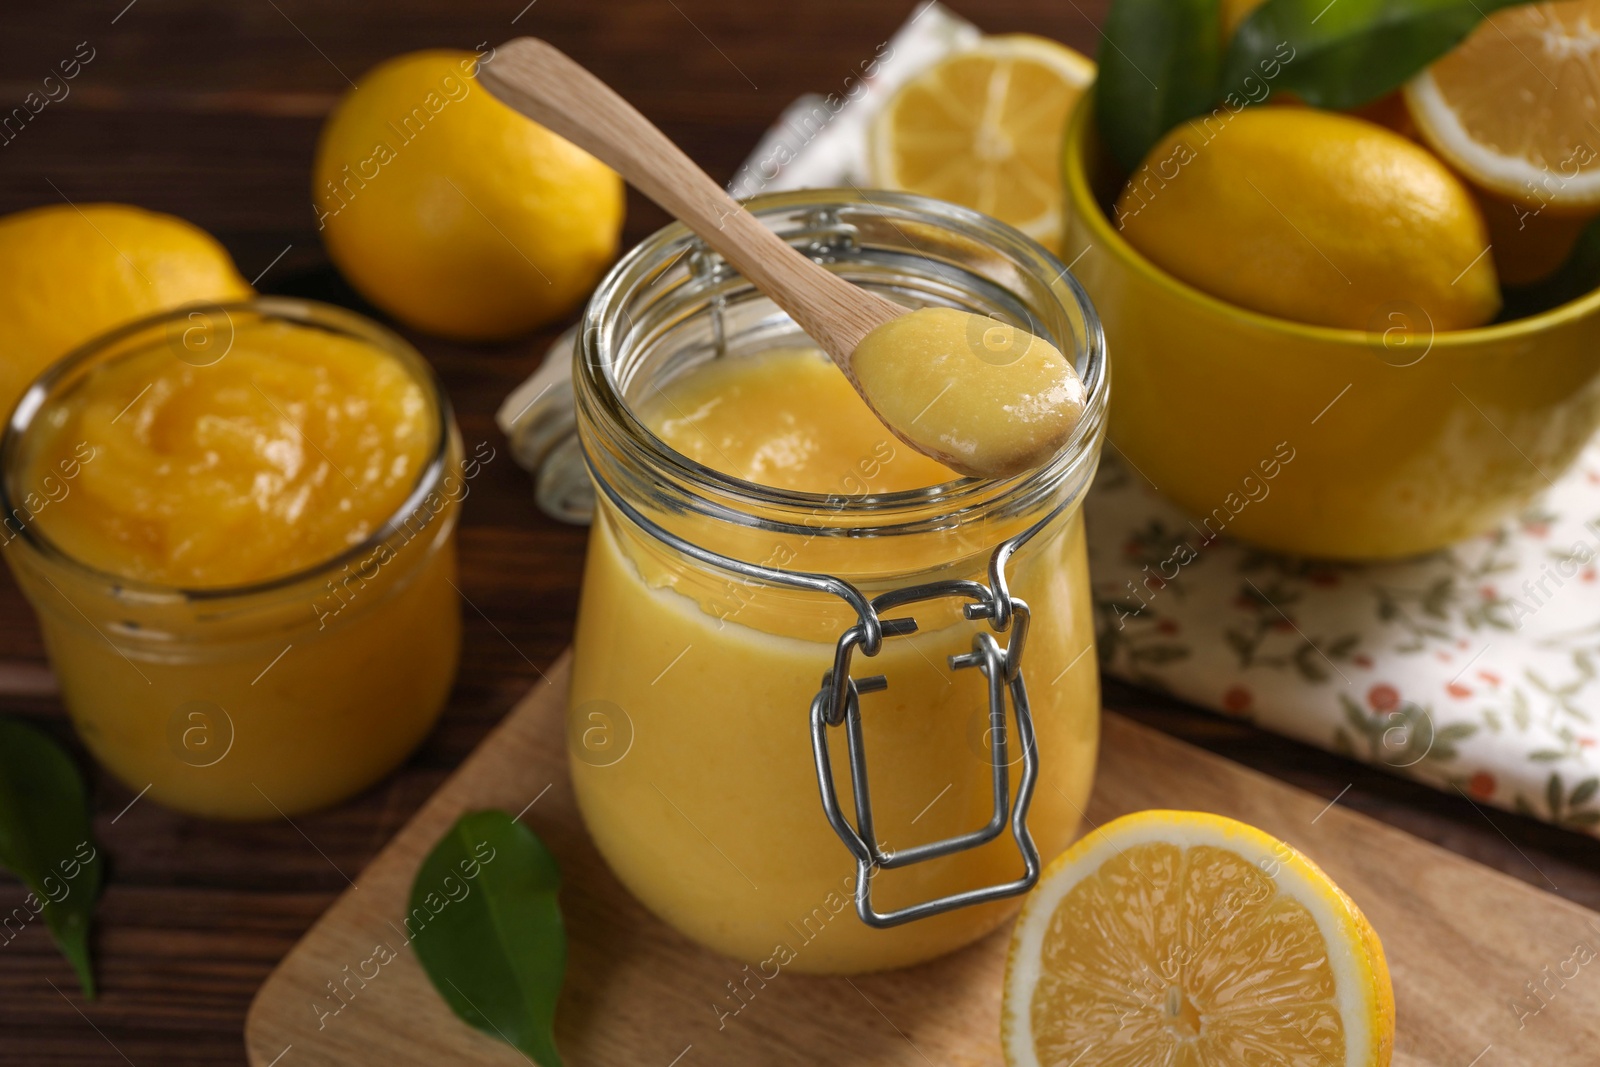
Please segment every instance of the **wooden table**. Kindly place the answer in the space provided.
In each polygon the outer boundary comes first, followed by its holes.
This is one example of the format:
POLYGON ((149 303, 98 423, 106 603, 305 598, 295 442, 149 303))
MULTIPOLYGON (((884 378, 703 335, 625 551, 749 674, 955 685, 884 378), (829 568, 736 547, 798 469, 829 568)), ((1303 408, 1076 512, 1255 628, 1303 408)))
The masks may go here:
MULTIPOLYGON (((908 16, 911 0, 793 0, 775 4, 698 0, 398 0, 338 4, 295 0, 57 0, 11 7, 0 35, 0 113, 6 113, 85 40, 95 53, 64 100, 50 105, 0 152, 0 213, 58 201, 124 201, 184 216, 218 235, 259 288, 362 305, 326 263, 308 199, 310 154, 322 119, 351 81, 387 56, 427 46, 468 48, 526 31, 549 38, 609 80, 719 178, 728 178, 774 114, 801 91, 833 91, 908 16)), ((461 540, 467 641, 459 680, 441 725, 403 769, 357 800, 319 816, 253 826, 220 825, 171 814, 97 771, 93 780, 97 837, 110 858, 110 882, 98 911, 95 947, 103 996, 85 1004, 40 924, 0 950, 0 1065, 241 1064, 244 1011, 261 980, 334 897, 569 642, 585 534, 542 518, 491 419, 496 404, 529 370, 553 332, 495 348, 466 348, 412 336, 441 371, 469 446, 486 440, 499 450, 466 501, 461 540)), ((1487 818, 1465 802, 1127 686, 1107 683, 1107 706, 1372 815, 1542 887, 1600 908, 1600 843, 1497 812, 1487 818)), ((25 716, 74 746, 31 614, 6 572, 0 579, 0 713, 25 716)), ((1093 55, 1104 0, 986 0, 964 12, 992 30, 1042 32, 1093 55)), ((660 211, 632 196, 625 245, 662 224, 660 211)), ((0 903, 21 902, 22 888, 0 878, 0 903)))

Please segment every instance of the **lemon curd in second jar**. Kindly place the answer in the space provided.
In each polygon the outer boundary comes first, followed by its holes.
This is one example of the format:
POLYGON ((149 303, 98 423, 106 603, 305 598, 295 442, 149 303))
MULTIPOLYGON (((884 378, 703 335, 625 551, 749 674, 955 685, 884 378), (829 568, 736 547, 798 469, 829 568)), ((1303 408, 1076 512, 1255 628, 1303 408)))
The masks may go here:
MULTIPOLYGON (((774 976, 775 971, 856 972, 909 964, 947 952, 990 931, 1013 910, 1014 901, 966 908, 888 929, 869 928, 854 913, 855 865, 821 809, 809 728, 809 704, 854 613, 837 600, 709 575, 636 528, 603 499, 590 540, 567 729, 576 791, 591 836, 625 884, 657 914, 698 940, 774 976)), ((657 390, 639 405, 639 416, 667 446, 712 469, 772 488, 857 497, 944 485, 956 476, 892 437, 833 365, 814 350, 781 349, 705 363, 657 390)), ((984 623, 961 619, 959 601, 944 599, 894 609, 887 617, 916 616, 919 633, 887 640, 877 657, 855 656, 853 675, 886 674, 889 689, 861 697, 877 837, 891 851, 970 831, 988 821, 993 805, 986 694, 978 670, 950 671, 946 657, 967 652, 984 623)), ((1023 663, 1038 737, 1040 775, 1028 822, 1046 862, 1072 841, 1089 791, 1098 739, 1098 693, 1081 517, 1074 507, 1027 544, 1008 569, 1013 593, 1029 603, 1034 619, 1023 663)), ((983 580, 992 547, 1037 517, 901 535, 800 537, 683 518, 673 532, 721 552, 788 570, 837 574, 871 594, 939 578, 983 580)), ((880 911, 1018 877, 1023 865, 1009 833, 979 848, 874 876, 873 904, 880 911)), ((842 730, 830 731, 836 782, 844 808, 852 811, 842 730)), ((1021 764, 1013 741, 1013 794, 1021 764)))
POLYGON ((40 481, 57 458, 82 441, 97 454, 77 478, 77 491, 41 512, 38 521, 58 547, 79 560, 122 577, 186 588, 239 586, 290 574, 326 560, 366 538, 389 518, 411 492, 438 431, 423 388, 403 366, 366 343, 280 322, 245 325, 232 333, 230 349, 215 362, 186 362, 164 346, 98 369, 88 383, 48 415, 30 448, 28 481, 40 481))
POLYGON ((9 516, 9 561, 36 609, 63 697, 88 748, 129 786, 182 810, 229 818, 272 817, 316 808, 349 795, 388 771, 418 743, 438 716, 454 676, 460 621, 453 587, 455 498, 442 491, 415 498, 444 439, 450 465, 459 463, 459 445, 425 375, 376 342, 242 311, 207 351, 182 344, 182 318, 85 373, 59 395, 47 396, 21 438, 19 460, 8 474, 12 499, 34 502, 9 516), (65 486, 46 501, 28 487, 65 486), (52 551, 30 551, 36 536, 52 551))

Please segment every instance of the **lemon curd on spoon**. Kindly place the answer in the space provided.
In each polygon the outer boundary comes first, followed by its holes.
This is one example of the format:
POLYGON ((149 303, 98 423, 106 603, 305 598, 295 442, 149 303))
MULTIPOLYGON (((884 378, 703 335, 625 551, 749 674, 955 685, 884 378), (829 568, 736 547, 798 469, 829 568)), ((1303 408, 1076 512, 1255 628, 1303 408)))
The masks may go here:
POLYGON ((920 308, 875 328, 860 341, 850 361, 850 371, 877 416, 904 441, 955 470, 974 477, 1009 477, 1038 466, 1060 450, 1084 414, 1085 388, 1066 357, 1049 341, 997 319, 947 307, 920 308))
POLYGON ((13 422, 6 457, 8 559, 37 610, 66 703, 89 749, 130 786, 176 808, 219 817, 263 817, 320 807, 362 788, 393 767, 433 725, 453 678, 459 643, 453 536, 460 482, 459 442, 430 374, 402 343, 337 311, 338 329, 286 321, 245 308, 205 313, 199 326, 180 315, 107 342, 36 385, 13 422), (79 460, 68 480, 63 461, 79 460))

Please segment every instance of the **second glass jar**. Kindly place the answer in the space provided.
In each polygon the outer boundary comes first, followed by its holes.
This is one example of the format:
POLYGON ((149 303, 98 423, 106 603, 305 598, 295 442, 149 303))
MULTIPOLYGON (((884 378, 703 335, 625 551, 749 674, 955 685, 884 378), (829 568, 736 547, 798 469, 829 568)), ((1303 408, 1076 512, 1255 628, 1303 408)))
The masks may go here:
MULTIPOLYGON (((18 404, 0 447, 2 548, 20 587, 34 608, 63 699, 88 750, 132 790, 180 811, 226 819, 270 819, 319 809, 365 789, 405 759, 437 721, 453 683, 461 644, 454 536, 462 499, 482 457, 465 458, 449 402, 424 359, 399 337, 354 313, 308 301, 267 297, 244 303, 190 307, 128 325, 91 343, 45 372, 18 404), (160 372, 232 373, 227 356, 236 339, 250 336, 269 349, 279 328, 309 345, 324 337, 373 355, 414 382, 430 444, 401 506, 362 540, 294 572, 240 585, 193 588, 133 578, 76 555, 46 529, 74 494, 85 500, 77 463, 41 478, 30 457, 75 397, 103 387, 102 376, 134 362, 160 372)), ((128 492, 154 494, 155 473, 91 433, 75 453, 86 473, 117 463, 128 492)), ((235 534, 222 552, 246 556, 271 552, 264 521, 235 534)), ((188 513, 187 526, 205 532, 216 516, 188 513)), ((277 405, 264 391, 257 396, 233 382, 247 403, 277 405)), ((117 514, 84 515, 96 528, 113 528, 117 514)), ((222 424, 224 412, 202 411, 195 417, 222 424)), ((338 404, 360 404, 364 398, 340 394, 338 404)))

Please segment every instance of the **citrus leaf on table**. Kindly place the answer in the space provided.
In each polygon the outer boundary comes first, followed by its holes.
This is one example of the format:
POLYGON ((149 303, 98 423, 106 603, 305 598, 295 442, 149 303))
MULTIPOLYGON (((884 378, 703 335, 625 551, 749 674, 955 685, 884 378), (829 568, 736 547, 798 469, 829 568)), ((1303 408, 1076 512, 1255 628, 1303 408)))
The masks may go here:
POLYGON ((0 865, 21 879, 31 891, 21 910, 41 917, 74 970, 85 996, 92 999, 95 991, 88 941, 93 910, 103 879, 103 860, 92 842, 89 806, 85 784, 69 754, 43 733, 19 721, 0 718, 0 865))
POLYGON ((553 1032, 554 1015, 566 965, 566 938, 557 896, 560 876, 556 861, 537 836, 504 812, 491 810, 465 814, 442 838, 421 865, 414 881, 406 921, 417 956, 436 989, 458 1016, 471 1025, 521 1050, 542 1067, 562 1067, 553 1032))
POLYGON ((1396 89, 1463 40, 1487 14, 1528 0, 1267 0, 1243 21, 1228 46, 1221 83, 1236 86, 1276 58, 1282 66, 1273 88, 1290 90, 1311 106, 1333 109, 1356 108, 1396 89), (1293 50, 1288 60, 1278 51, 1286 45, 1293 50))
POLYGON ((1219 0, 1113 0, 1103 26, 1095 94, 1096 124, 1109 150, 1124 170, 1132 172, 1163 134, 1183 121, 1209 111, 1216 102, 1222 51, 1219 0))

